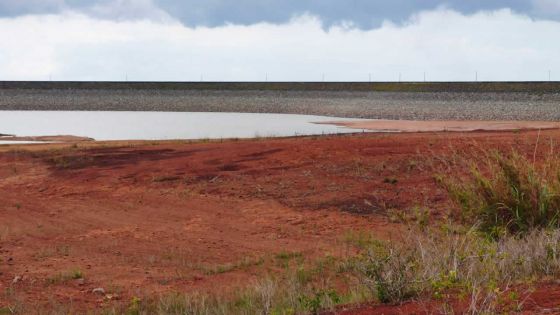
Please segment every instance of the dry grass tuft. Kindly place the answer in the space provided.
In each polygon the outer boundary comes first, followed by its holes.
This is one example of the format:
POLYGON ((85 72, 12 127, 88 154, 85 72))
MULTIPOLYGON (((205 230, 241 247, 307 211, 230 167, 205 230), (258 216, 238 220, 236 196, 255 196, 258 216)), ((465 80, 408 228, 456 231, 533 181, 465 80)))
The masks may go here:
POLYGON ((469 299, 469 313, 478 313, 499 310, 502 302, 512 296, 513 285, 528 283, 532 281, 560 275, 560 230, 547 231, 534 229, 523 237, 507 236, 497 240, 485 237, 474 228, 462 233, 434 231, 425 232, 415 231, 409 234, 404 240, 388 242, 371 242, 363 249, 363 253, 352 261, 353 266, 362 282, 381 303, 395 303, 426 295, 445 302, 450 302, 458 297, 469 299))

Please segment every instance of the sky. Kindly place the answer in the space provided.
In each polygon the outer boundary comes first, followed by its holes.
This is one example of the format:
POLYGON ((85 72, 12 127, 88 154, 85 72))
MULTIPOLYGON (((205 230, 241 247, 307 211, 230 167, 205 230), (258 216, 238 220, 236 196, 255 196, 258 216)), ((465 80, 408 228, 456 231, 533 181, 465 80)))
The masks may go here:
POLYGON ((560 0, 252 0, 0 0, 0 80, 201 81, 421 81, 491 81, 560 80, 560 0))

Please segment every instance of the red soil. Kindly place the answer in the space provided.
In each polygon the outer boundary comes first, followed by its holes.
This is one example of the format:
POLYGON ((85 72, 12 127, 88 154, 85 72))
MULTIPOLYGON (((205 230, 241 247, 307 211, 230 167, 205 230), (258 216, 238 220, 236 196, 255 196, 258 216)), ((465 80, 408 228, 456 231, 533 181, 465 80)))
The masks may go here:
MULTIPOLYGON (((316 137, 217 143, 81 143, 78 148, 67 143, 0 148, 0 291, 13 287, 13 296, 0 295, 0 307, 15 298, 30 303, 70 303, 81 308, 95 308, 111 302, 91 293, 93 288, 102 287, 118 293, 123 300, 134 296, 176 290, 214 291, 242 285, 255 278, 269 266, 259 266, 212 275, 205 273, 205 268, 221 264, 234 263, 248 257, 254 259, 273 256, 281 251, 302 251, 306 257, 321 257, 328 253, 341 256, 346 248, 340 241, 349 230, 368 230, 381 239, 397 234, 404 227, 387 219, 387 209, 408 210, 417 205, 430 206, 435 217, 450 209, 447 195, 433 180, 433 163, 454 154, 468 154, 478 147, 515 147, 532 155, 538 133, 475 132, 447 134, 441 133, 316 137), (85 284, 74 280, 58 283, 55 275, 76 269, 85 273, 85 284)), ((409 312, 406 305, 399 308, 368 308, 350 314, 409 312)), ((541 143, 560 139, 560 130, 548 130, 539 135, 541 143)), ((535 305, 548 305, 548 297, 535 295, 535 305)), ((421 312, 417 304, 411 304, 414 310, 421 312)), ((552 292, 560 292, 556 286, 551 286, 552 292)))

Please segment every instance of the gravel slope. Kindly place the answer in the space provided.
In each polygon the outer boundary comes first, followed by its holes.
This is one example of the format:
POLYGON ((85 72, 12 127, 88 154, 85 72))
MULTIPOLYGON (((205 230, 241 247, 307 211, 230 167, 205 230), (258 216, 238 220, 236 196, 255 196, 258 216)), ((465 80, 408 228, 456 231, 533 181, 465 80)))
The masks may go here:
POLYGON ((117 89, 30 89, 10 88, 0 90, 0 110, 87 110, 152 111, 192 111, 276 113, 309 114, 342 117, 394 119, 427 120, 527 120, 560 121, 560 93, 494 92, 374 92, 352 91, 304 91, 246 90, 195 90, 117 89))

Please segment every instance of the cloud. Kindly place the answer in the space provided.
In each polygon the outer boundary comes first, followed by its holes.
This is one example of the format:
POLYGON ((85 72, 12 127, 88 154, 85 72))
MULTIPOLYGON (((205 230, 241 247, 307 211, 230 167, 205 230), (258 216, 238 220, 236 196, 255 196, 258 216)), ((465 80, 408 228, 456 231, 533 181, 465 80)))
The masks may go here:
POLYGON ((50 13, 57 12, 64 7, 66 1, 62 0, 20 0, 16 1, 4 0, 0 0, 0 16, 16 16, 29 14, 44 13, 50 13))
POLYGON ((556 0, 533 0, 533 2, 534 12, 539 16, 550 18, 556 18, 560 17, 560 1, 556 0))
POLYGON ((309 14, 320 18, 325 28, 337 25, 350 23, 362 29, 378 28, 386 19, 398 24, 408 21, 410 16, 422 11, 444 8, 467 14, 508 8, 517 13, 527 15, 537 19, 560 19, 560 12, 548 8, 557 8, 559 0, 390 0, 256 0, 88 0, 0 0, 0 16, 16 16, 28 14, 56 14, 68 10, 99 18, 115 20, 132 20, 149 18, 159 20, 171 16, 188 26, 221 26, 229 24, 248 25, 263 22, 282 24, 287 22, 294 17, 309 14))
POLYGON ((93 17, 111 20, 130 20, 147 19, 157 21, 167 21, 172 19, 170 15, 165 11, 156 6, 151 0, 108 0, 104 1, 100 1, 89 7, 84 10, 85 13, 93 17))
POLYGON ((47 80, 51 75, 54 80, 124 80, 127 75, 130 80, 199 81, 202 74, 205 80, 265 80, 299 80, 306 81, 321 80, 324 73, 326 80, 352 81, 368 80, 370 72, 374 80, 395 81, 401 75, 403 80, 422 80, 425 71, 429 80, 472 80, 476 70, 481 80, 545 80, 549 69, 560 76, 560 43, 553 40, 560 31, 560 22, 534 20, 506 9, 469 15, 446 9, 439 9, 416 14, 403 25, 385 22, 378 29, 366 30, 345 26, 334 26, 326 30, 318 16, 301 15, 283 24, 260 23, 251 25, 228 25, 217 27, 186 27, 178 20, 162 20, 144 19, 113 21, 71 11, 48 15, 31 15, 0 20, 0 73, 0 80, 47 80))
POLYGON ((0 16, 10 17, 15 17, 24 15, 43 14, 59 14, 68 11, 77 12, 91 17, 117 21, 150 19, 159 21, 170 19, 170 14, 156 5, 152 0, 20 0, 14 1, 4 0, 0 0, 0 16))

